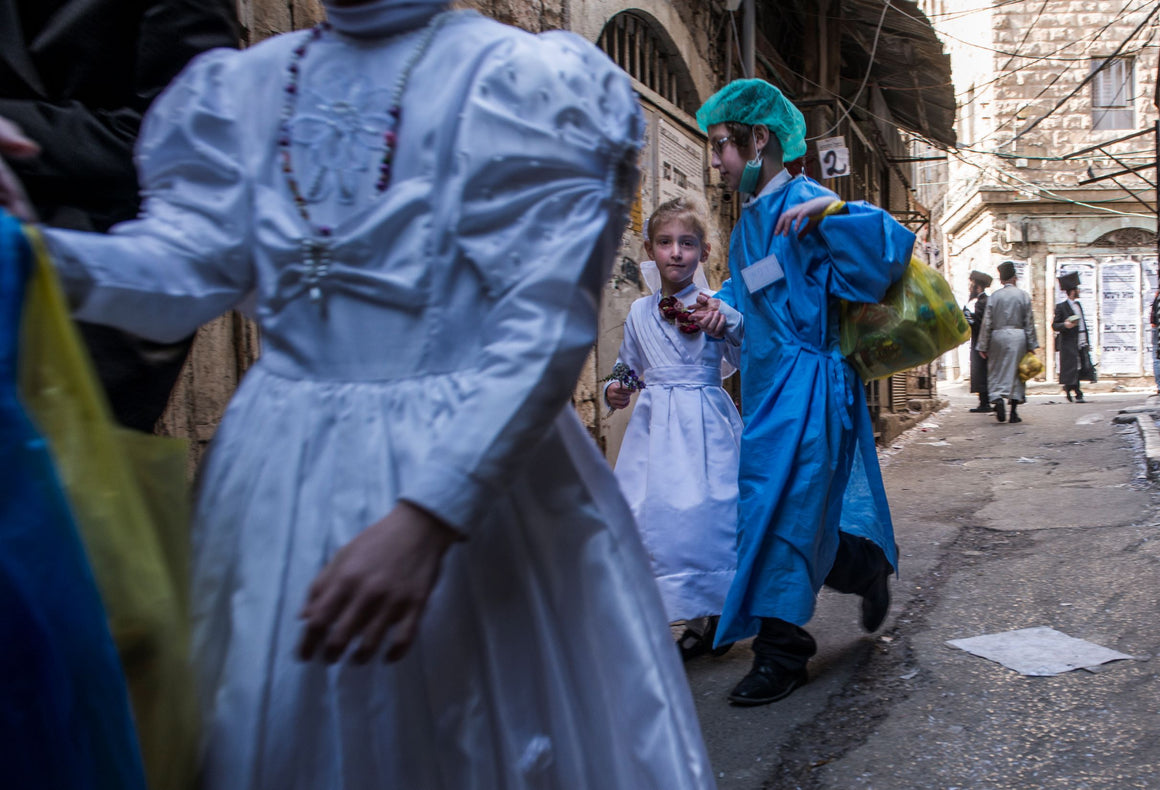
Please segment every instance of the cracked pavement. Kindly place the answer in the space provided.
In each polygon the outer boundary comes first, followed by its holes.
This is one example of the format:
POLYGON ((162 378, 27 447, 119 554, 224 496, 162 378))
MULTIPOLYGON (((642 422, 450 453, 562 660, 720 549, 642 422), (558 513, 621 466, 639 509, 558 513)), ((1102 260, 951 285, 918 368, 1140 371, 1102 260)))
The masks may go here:
POLYGON ((1031 394, 1019 425, 998 424, 992 415, 968 413, 975 400, 959 386, 942 386, 940 393, 951 405, 880 452, 901 555, 901 578, 892 580, 893 605, 884 629, 871 636, 858 629, 858 598, 824 591, 809 629, 820 645, 809 684, 779 703, 759 708, 733 708, 724 699, 730 688, 747 670, 751 655, 744 643, 720 659, 704 655, 686 666, 721 790, 854 790, 995 790, 1160 788, 1160 657, 1160 527, 1160 488, 1147 480, 1137 425, 1112 423, 1120 409, 1157 404, 1147 393, 1092 393, 1085 404, 1070 404, 1057 394, 1031 394), (1042 625, 1131 655, 1136 658, 1051 677, 1029 677, 946 645, 947 640, 1042 625))

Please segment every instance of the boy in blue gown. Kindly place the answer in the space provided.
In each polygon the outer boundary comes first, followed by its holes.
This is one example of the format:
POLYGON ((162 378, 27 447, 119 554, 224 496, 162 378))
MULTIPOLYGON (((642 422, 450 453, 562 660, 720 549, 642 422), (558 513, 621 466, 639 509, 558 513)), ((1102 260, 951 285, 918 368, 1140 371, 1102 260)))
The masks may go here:
POLYGON ((697 113, 713 149, 712 164, 730 187, 748 195, 730 241, 730 278, 718 296, 743 313, 746 326, 741 359, 744 432, 741 440, 738 567, 717 632, 718 644, 755 636, 753 668, 730 694, 731 703, 760 706, 783 698, 807 681, 806 662, 817 651, 813 638, 802 628, 811 618, 821 585, 862 596, 862 625, 870 632, 880 627, 889 607, 888 577, 896 568, 897 552, 861 380, 839 351, 838 301, 879 302, 910 261, 915 236, 881 209, 861 202, 842 203, 834 194, 802 174, 792 178, 781 163, 798 161, 806 152, 804 116, 773 86, 761 80, 738 80, 719 91, 697 113))

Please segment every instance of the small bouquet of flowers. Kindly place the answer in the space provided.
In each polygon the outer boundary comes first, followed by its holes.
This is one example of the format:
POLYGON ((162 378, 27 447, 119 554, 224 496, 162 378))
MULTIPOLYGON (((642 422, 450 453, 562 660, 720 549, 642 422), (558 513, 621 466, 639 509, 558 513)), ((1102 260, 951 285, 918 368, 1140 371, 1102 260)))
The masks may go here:
POLYGON ((676 296, 669 296, 660 300, 658 307, 663 317, 676 325, 680 332, 687 334, 694 334, 700 331, 700 327, 693 318, 693 308, 686 307, 676 296))
MULTIPOLYGON (((640 380, 635 371, 622 362, 617 362, 608 376, 600 380, 602 382, 617 382, 624 388, 631 392, 642 390, 645 388, 644 382, 640 380)), ((610 408, 605 416, 610 416, 614 410, 610 408)))
POLYGON ((614 381, 620 383, 622 387, 630 391, 638 391, 645 388, 645 384, 638 377, 634 369, 630 368, 622 362, 617 362, 614 366, 610 375, 600 380, 603 382, 609 382, 614 381))

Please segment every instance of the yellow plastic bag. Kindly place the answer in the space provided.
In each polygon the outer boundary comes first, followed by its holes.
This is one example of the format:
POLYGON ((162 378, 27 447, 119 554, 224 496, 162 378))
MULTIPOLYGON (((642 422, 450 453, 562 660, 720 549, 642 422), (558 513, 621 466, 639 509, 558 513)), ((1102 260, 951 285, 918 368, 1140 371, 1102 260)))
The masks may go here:
POLYGON ((40 234, 30 227, 26 230, 35 254, 34 269, 28 283, 21 334, 20 383, 22 400, 47 443, 76 519, 99 588, 128 683, 149 785, 154 790, 183 790, 194 785, 198 733, 197 710, 189 658, 189 619, 187 607, 189 492, 185 474, 186 442, 134 432, 115 425, 87 353, 73 324, 40 234))
POLYGON ((1019 362, 1018 367, 1018 375, 1021 381, 1025 382, 1040 374, 1044 368, 1042 361, 1032 352, 1028 351, 1019 362))
POLYGON ((877 379, 929 362, 968 339, 971 332, 948 284, 936 270, 913 257, 902 277, 887 292, 882 302, 876 304, 847 302, 843 304, 840 320, 840 350, 865 381, 877 379))

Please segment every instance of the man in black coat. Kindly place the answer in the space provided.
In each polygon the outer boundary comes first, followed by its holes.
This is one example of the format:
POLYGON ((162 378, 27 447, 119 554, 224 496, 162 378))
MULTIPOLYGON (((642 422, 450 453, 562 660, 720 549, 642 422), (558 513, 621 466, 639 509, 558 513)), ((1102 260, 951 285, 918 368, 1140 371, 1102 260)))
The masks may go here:
MULTIPOLYGON (((233 0, 146 0, 130 3, 123 0, 0 0, 0 116, 16 123, 41 149, 38 157, 9 162, 22 181, 40 219, 50 225, 82 230, 105 231, 115 223, 135 218, 138 208, 138 187, 132 155, 142 116, 153 100, 195 55, 214 47, 237 47, 238 33, 233 0)), ((149 432, 164 410, 192 339, 176 344, 152 343, 103 326, 80 325, 119 423, 149 432)))
POLYGON ((1059 370, 1060 382, 1064 389, 1068 402, 1073 401, 1073 393, 1075 402, 1084 402, 1084 396, 1080 386, 1081 366, 1081 355, 1086 354, 1089 344, 1088 330, 1079 299, 1079 273, 1071 272, 1058 277, 1058 281, 1067 298, 1055 306, 1052 327, 1058 334, 1059 370))
POLYGON ((989 398, 987 379, 987 361, 977 350, 978 337, 988 300, 986 290, 992 283, 992 277, 984 272, 972 271, 969 276, 969 299, 974 301, 973 309, 969 309, 970 301, 964 311, 971 332, 970 349, 970 392, 979 394, 979 405, 969 410, 974 413, 988 413, 993 411, 989 398))

